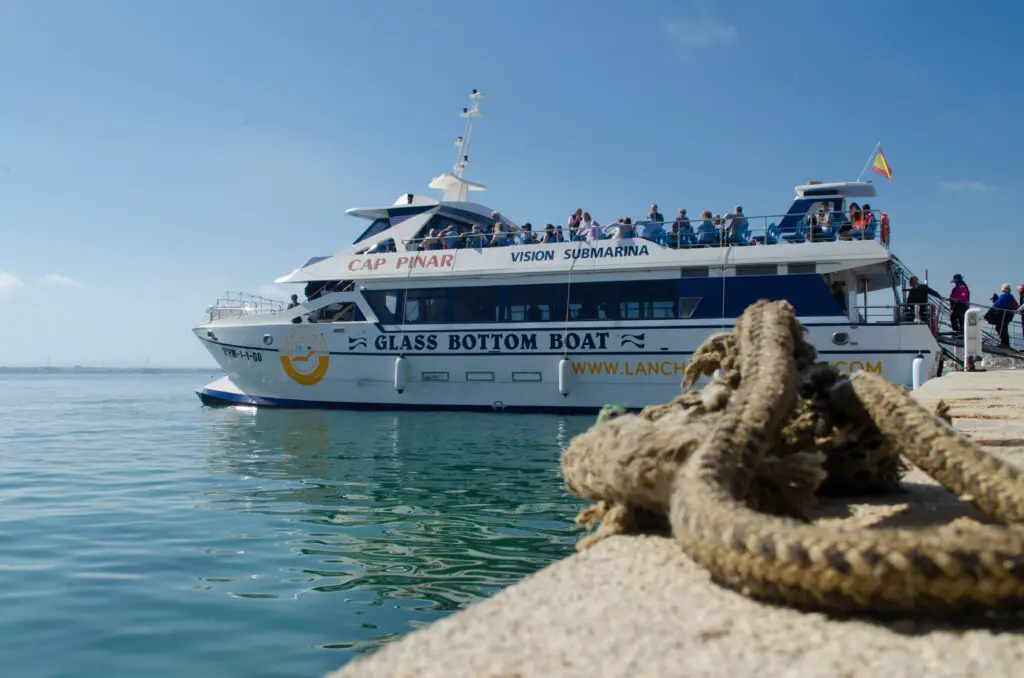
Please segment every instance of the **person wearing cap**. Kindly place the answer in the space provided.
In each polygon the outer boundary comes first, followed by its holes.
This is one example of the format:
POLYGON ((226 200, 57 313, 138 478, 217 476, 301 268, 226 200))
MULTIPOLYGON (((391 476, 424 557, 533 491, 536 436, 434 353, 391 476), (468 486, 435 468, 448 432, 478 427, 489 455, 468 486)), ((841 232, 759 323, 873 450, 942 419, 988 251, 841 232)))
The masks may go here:
POLYGON ((951 305, 950 318, 951 327, 954 333, 962 333, 964 318, 970 302, 970 293, 962 275, 958 273, 953 276, 951 283, 954 285, 949 297, 951 305))
POLYGON ((1010 324, 1018 307, 1017 301, 1014 298, 1009 284, 1003 284, 999 295, 993 304, 993 308, 1002 311, 999 318, 998 329, 1000 340, 1000 347, 1005 348, 1010 348, 1009 329, 1010 324))
POLYGON ((909 307, 909 315, 912 320, 915 316, 919 322, 928 322, 929 318, 928 297, 930 295, 942 300, 942 295, 925 284, 919 282, 919 280, 915 275, 909 278, 909 289, 906 296, 906 302, 909 307))

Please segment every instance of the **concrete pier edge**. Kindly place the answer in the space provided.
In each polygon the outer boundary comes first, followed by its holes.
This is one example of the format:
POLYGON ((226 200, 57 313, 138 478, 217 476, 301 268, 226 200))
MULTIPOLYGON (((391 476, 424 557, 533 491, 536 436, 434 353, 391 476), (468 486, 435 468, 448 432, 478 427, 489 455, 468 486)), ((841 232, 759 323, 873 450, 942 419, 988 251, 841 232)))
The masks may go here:
MULTIPOLYGON (((943 626, 908 622, 838 621, 819 615, 760 604, 710 583, 705 572, 682 555, 670 539, 651 536, 621 536, 607 539, 590 550, 557 562, 490 598, 396 641, 329 674, 331 678, 361 678, 373 676, 545 678, 555 676, 759 676, 871 678, 905 676, 1024 676, 1024 634, 1014 630, 943 626)), ((929 406, 943 398, 951 407, 955 426, 988 449, 1018 463, 1024 463, 1024 370, 950 374, 927 382, 914 396, 929 406)), ((915 468, 904 481, 908 494, 869 504, 822 503, 819 520, 857 526, 883 523, 902 526, 942 524, 961 516, 979 517, 975 509, 946 492, 915 468)))

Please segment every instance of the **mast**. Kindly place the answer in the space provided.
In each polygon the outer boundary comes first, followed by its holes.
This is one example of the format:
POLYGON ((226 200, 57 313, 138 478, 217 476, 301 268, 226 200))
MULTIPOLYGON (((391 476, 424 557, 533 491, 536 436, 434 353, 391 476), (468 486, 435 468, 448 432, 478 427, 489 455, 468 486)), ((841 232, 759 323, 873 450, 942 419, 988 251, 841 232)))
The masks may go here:
POLYGON ((485 96, 476 89, 473 89, 470 97, 472 105, 468 108, 463 108, 460 116, 467 119, 467 125, 463 136, 458 137, 456 141, 456 145, 459 149, 453 173, 455 177, 461 178, 469 162, 469 152, 474 124, 476 119, 484 115, 479 109, 480 102, 485 96))
POLYGON ((469 150, 473 131, 476 119, 484 115, 479 109, 481 101, 485 96, 477 90, 473 89, 470 96, 471 103, 469 107, 464 107, 461 112, 461 117, 467 119, 466 128, 463 135, 457 138, 456 143, 458 150, 453 170, 433 179, 429 186, 444 192, 442 200, 446 202, 467 202, 469 191, 486 190, 484 185, 466 180, 463 175, 469 163, 469 150))

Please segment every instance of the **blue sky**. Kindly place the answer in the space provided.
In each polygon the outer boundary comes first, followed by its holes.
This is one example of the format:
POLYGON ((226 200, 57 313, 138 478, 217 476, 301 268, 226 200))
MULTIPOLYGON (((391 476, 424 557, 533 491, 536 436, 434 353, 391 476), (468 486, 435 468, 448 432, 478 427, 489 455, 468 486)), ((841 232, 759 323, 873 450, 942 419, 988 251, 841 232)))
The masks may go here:
POLYGON ((462 122, 457 115, 474 86, 487 94, 466 177, 489 185, 481 200, 519 221, 560 222, 579 205, 603 222, 644 213, 653 201, 667 214, 679 208, 724 212, 739 202, 750 215, 783 212, 799 182, 854 179, 878 139, 895 173, 893 185, 869 173, 880 187, 874 206, 891 213, 894 251, 943 292, 953 272, 963 272, 979 301, 1003 282, 1024 282, 1015 236, 1019 208, 1010 201, 1023 187, 1020 71, 1024 56, 1018 33, 1024 6, 1016 3, 914 3, 732 2, 425 2, 36 0, 0 1, 0 365, 45 364, 201 366, 214 364, 188 330, 206 306, 226 289, 257 292, 312 255, 333 253, 351 242, 364 223, 343 215, 348 207, 391 203, 407 190, 433 196, 425 184, 452 165, 462 122))

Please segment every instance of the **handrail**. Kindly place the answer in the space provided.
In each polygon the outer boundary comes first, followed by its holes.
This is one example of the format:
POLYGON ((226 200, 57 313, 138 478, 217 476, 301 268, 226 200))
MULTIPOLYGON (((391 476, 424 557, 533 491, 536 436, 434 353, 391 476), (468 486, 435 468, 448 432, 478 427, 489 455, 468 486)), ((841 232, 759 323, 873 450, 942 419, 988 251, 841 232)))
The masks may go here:
POLYGON ((283 302, 257 295, 227 291, 205 310, 203 316, 205 320, 212 321, 227 318, 235 318, 278 313, 284 310, 285 306, 283 302))
MULTIPOLYGON (((408 251, 418 251, 452 249, 478 249, 486 247, 546 244, 543 238, 550 237, 549 242, 604 242, 610 240, 643 240, 671 248, 710 247, 789 244, 816 242, 875 240, 887 245, 889 232, 882 233, 883 213, 872 209, 873 224, 859 230, 849 227, 849 221, 837 222, 826 231, 816 231, 811 228, 811 214, 800 219, 796 227, 781 232, 777 222, 792 215, 742 216, 746 221, 745 227, 741 225, 733 236, 729 236, 730 215, 718 216, 710 220, 689 220, 690 231, 678 228, 679 220, 658 222, 642 220, 631 223, 632 237, 619 238, 616 233, 624 224, 617 222, 598 227, 601 232, 597 239, 579 232, 574 237, 567 227, 552 225, 551 229, 528 230, 514 225, 507 230, 494 230, 486 232, 475 226, 470 230, 458 230, 453 245, 447 231, 401 241, 408 251)), ((384 238, 363 254, 395 252, 393 239, 384 238), (390 240, 391 244, 384 249, 376 249, 390 240)))

